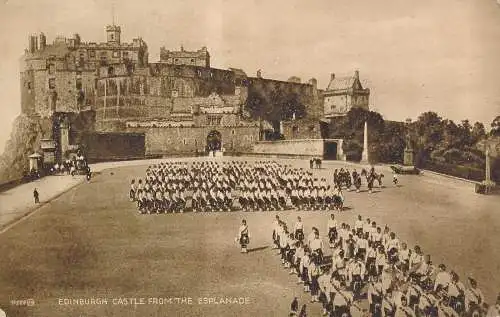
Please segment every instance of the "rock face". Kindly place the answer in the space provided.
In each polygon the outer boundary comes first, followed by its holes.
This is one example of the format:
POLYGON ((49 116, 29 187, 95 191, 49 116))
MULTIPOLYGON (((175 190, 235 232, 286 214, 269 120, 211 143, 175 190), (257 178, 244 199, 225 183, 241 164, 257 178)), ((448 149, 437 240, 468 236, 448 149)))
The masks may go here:
POLYGON ((39 151, 41 139, 50 137, 52 129, 52 122, 49 118, 44 119, 36 117, 29 117, 25 115, 20 115, 15 120, 11 132, 10 138, 6 145, 3 153, 0 157, 0 183, 3 183, 21 178, 25 172, 27 172, 29 168, 28 156, 35 151, 39 151))

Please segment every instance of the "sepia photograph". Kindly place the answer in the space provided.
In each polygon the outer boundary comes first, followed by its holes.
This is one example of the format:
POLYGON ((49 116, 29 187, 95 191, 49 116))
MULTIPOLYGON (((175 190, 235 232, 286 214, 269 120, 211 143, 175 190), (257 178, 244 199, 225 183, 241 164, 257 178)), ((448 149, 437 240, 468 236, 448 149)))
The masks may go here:
POLYGON ((168 317, 172 316, 243 317, 500 317, 500 0, 147 0, 0 0, 0 317, 168 317))

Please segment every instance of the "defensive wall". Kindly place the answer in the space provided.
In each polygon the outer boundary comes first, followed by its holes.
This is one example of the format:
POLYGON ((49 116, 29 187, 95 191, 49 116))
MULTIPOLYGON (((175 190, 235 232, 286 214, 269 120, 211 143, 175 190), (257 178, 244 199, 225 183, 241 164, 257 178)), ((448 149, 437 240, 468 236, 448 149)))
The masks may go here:
POLYGON ((312 157, 336 159, 344 159, 344 155, 342 149, 342 140, 338 139, 296 139, 292 140, 270 141, 261 141, 256 143, 253 148, 253 154, 268 155, 301 157, 312 157), (334 145, 335 149, 334 153, 330 153, 335 157, 329 157, 329 147, 334 145))

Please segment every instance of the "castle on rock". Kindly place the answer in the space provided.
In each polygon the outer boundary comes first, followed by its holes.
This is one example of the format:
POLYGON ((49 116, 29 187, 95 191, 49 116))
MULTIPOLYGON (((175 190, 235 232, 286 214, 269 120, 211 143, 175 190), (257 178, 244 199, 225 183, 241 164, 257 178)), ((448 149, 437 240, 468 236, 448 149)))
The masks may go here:
POLYGON ((305 82, 293 76, 287 82, 264 78, 259 70, 254 77, 237 68, 219 69, 210 66, 210 53, 205 46, 196 51, 160 49, 160 61, 148 62, 148 46, 142 38, 134 38, 130 44, 121 42, 121 26, 111 25, 106 27, 106 43, 84 42, 77 33, 71 38, 57 38, 49 45, 44 34, 29 37, 29 46, 21 60, 21 112, 31 117, 50 118, 54 124, 41 145, 49 163, 63 159, 78 148, 84 148, 88 156, 95 159, 121 158, 201 153, 210 150, 243 153, 252 151, 253 146, 272 132, 286 139, 321 139, 321 124, 336 116, 344 115, 352 107, 368 108, 370 91, 362 86, 358 72, 344 78, 333 75, 326 89, 318 89, 316 79, 312 78, 305 82))

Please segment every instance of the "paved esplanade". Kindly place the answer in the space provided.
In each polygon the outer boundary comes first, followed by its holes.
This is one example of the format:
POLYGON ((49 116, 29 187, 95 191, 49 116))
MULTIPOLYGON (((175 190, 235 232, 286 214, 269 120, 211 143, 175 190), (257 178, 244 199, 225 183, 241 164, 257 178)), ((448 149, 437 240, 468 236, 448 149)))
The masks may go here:
MULTIPOLYGON (((248 316, 252 315, 267 316, 274 311, 286 316, 292 296, 298 296, 301 304, 307 302, 310 314, 320 313, 319 305, 309 303, 309 297, 281 265, 275 251, 269 249, 273 219, 276 212, 192 213, 169 215, 139 215, 134 204, 128 201, 129 179, 144 177, 146 166, 131 166, 146 162, 103 163, 92 168, 103 171, 91 181, 72 189, 41 208, 37 213, 0 235, 0 252, 5 260, 0 260, 0 279, 3 289, 0 299, 0 307, 4 308, 12 297, 33 298, 38 302, 24 315, 65 316, 83 313, 98 315, 165 315, 248 316), (195 302, 200 297, 223 296, 250 297, 251 304, 232 306, 209 305, 123 306, 59 306, 57 298, 120 297, 174 297, 191 296, 195 302), (243 256, 233 239, 243 216, 248 222, 251 236, 250 249, 259 249, 243 256), (102 170, 120 165, 131 165, 111 170, 102 170)), ((500 248, 498 208, 500 197, 475 194, 472 184, 429 174, 422 176, 399 175, 401 187, 392 186, 390 172, 383 168, 385 188, 375 190, 374 194, 345 192, 348 210, 336 216, 339 221, 353 223, 357 214, 370 217, 381 225, 386 224, 411 246, 419 244, 425 252, 431 254, 434 264, 444 263, 459 273, 464 283, 469 274, 476 278, 489 303, 493 302, 500 284, 500 248)), ((291 227, 298 215, 302 216, 307 235, 313 226, 318 227, 322 236, 326 234, 327 212, 288 211, 278 213, 291 227)), ((1 205, 16 195, 33 204, 32 188, 24 187, 25 194, 0 195, 1 205)), ((322 170, 316 175, 332 177, 333 169, 346 165, 338 162, 324 162, 322 170)), ((309 161, 279 160, 308 170, 309 161)), ((47 198, 39 184, 42 202, 47 198)))

